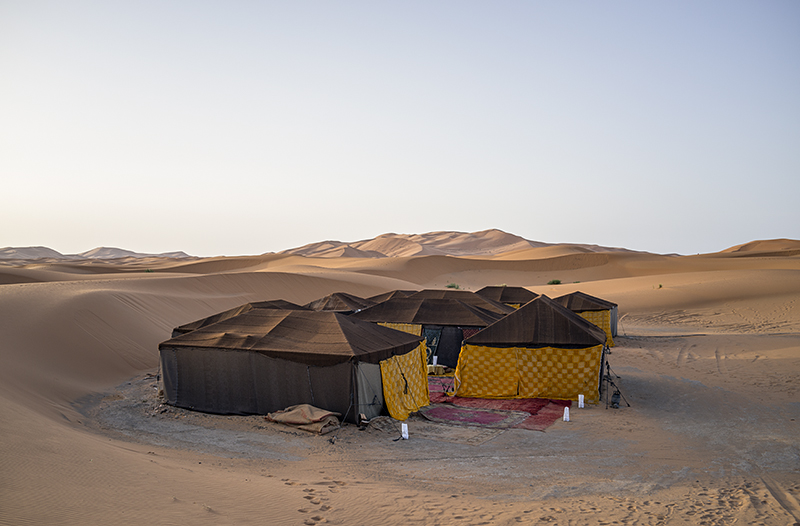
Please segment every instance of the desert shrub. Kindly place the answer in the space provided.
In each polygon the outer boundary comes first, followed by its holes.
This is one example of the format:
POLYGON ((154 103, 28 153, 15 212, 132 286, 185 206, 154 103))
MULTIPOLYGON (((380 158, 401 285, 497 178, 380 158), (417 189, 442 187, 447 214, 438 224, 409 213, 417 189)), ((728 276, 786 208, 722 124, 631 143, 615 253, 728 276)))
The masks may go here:
POLYGON ((454 283, 450 283, 446 285, 446 288, 455 289, 460 289, 460 287, 458 284, 454 283))
POLYGON ((551 280, 546 284, 551 285, 556 285, 561 284, 561 280, 559 279, 555 279, 551 280))

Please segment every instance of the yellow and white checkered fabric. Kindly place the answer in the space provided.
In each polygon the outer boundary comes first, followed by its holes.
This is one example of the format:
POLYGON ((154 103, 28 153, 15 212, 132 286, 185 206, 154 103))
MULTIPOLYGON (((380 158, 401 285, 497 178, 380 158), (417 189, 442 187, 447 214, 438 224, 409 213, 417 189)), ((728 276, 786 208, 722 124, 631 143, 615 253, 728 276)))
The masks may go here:
POLYGON ((491 348, 482 346, 464 345, 460 353, 455 375, 457 388, 456 392, 457 396, 483 398, 516 398, 518 394, 518 383, 516 348, 491 348))
POLYGON ((394 356, 380 363, 384 400, 390 415, 397 420, 406 420, 410 413, 418 411, 422 407, 430 404, 427 373, 427 350, 424 340, 416 349, 404 355, 394 356))
POLYGON ((602 329, 606 334, 606 345, 613 348, 614 344, 612 337, 610 322, 611 315, 609 310, 604 310, 602 311, 588 311, 578 312, 577 314, 591 323, 602 329))
POLYGON ((398 323, 379 322, 378 325, 379 325, 418 336, 422 336, 422 325, 418 324, 398 323))
POLYGON ((599 398, 599 377, 602 353, 602 345, 581 349, 561 349, 550 347, 533 349, 523 348, 496 348, 481 346, 466 345, 462 347, 456 372, 457 396, 483 398, 541 398, 577 400, 579 394, 583 394, 587 402, 597 402, 599 398))

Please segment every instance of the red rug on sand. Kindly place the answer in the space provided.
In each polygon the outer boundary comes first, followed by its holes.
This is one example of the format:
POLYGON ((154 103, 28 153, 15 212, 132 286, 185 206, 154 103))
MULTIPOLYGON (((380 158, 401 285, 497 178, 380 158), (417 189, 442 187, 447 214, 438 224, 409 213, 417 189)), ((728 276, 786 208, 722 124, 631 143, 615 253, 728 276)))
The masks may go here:
POLYGON ((447 424, 459 424, 502 429, 514 427, 527 419, 531 415, 526 412, 502 410, 487 408, 472 408, 446 403, 444 404, 433 404, 420 408, 420 413, 429 420, 447 424))
POLYGON ((452 390, 453 379, 448 377, 436 377, 430 376, 429 381, 430 398, 432 403, 448 403, 458 406, 464 407, 511 411, 521 411, 529 413, 531 416, 513 427, 539 431, 543 431, 557 420, 563 417, 564 407, 571 407, 572 402, 568 400, 530 399, 490 399, 468 398, 447 395, 445 391, 452 390))

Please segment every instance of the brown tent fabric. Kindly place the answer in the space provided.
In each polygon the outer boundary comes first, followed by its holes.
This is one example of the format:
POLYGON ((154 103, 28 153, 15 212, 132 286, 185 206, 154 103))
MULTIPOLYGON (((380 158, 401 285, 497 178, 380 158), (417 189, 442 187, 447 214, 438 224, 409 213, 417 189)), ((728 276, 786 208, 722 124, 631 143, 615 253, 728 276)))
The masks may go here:
POLYGON ((579 291, 577 291, 566 295, 555 298, 553 301, 574 312, 592 311, 611 310, 618 305, 606 300, 589 295, 579 291))
POLYGON ((226 311, 182 325, 173 329, 172 338, 224 320, 229 319, 254 309, 272 309, 295 310, 309 310, 304 307, 281 299, 247 303, 226 311))
POLYGON ((399 298, 404 298, 409 296, 414 293, 419 292, 414 290, 395 290, 372 296, 367 298, 375 303, 381 303, 390 299, 399 298))
POLYGON ((252 309, 236 316, 162 342, 159 347, 164 390, 168 403, 181 407, 219 414, 266 414, 299 404, 307 404, 341 413, 346 421, 355 422, 360 412, 371 417, 379 415, 383 404, 380 361, 415 350, 423 338, 350 318, 342 313, 328 312, 252 309))
POLYGON ((422 338, 359 320, 334 312, 297 311, 265 309, 251 309, 236 316, 176 337, 160 344, 159 349, 167 347, 178 348, 184 347, 214 349, 244 350, 309 365, 323 366, 352 361, 362 361, 375 364, 394 355, 407 353, 417 347, 422 338))
POLYGON ((426 289, 413 294, 408 298, 421 299, 438 299, 457 300, 466 304, 503 315, 513 312, 515 309, 504 304, 484 297, 470 291, 448 289, 444 290, 436 289, 426 289))
POLYGON ((554 301, 562 305, 572 311, 578 313, 609 332, 607 343, 610 347, 614 346, 613 337, 617 336, 618 307, 615 303, 577 291, 554 299, 554 301), (597 318, 597 315, 602 313, 602 311, 608 311, 607 317, 597 318))
POLYGON ((426 334, 431 357, 436 356, 439 364, 454 368, 457 364, 463 338, 463 328, 483 328, 501 319, 504 315, 453 299, 429 299, 411 297, 391 299, 352 315, 357 319, 378 323, 413 324, 423 326, 423 333, 426 334))
POLYGON ((350 294, 341 292, 337 292, 311 302, 305 305, 306 308, 316 311, 328 311, 348 313, 356 312, 363 309, 373 306, 376 302, 350 294))
POLYGON ((408 298, 394 298, 354 314, 350 317, 360 320, 377 323, 405 323, 426 325, 485 327, 501 319, 504 315, 467 304, 459 300, 445 299, 431 299, 410 297, 408 298))
POLYGON ((539 295, 522 287, 510 286, 487 286, 475 292, 475 294, 499 303, 510 304, 523 305, 536 298, 539 295))
POLYGON ((465 340, 465 344, 498 347, 540 347, 549 346, 563 348, 578 348, 602 345, 606 340, 605 332, 543 294, 512 313, 465 340))

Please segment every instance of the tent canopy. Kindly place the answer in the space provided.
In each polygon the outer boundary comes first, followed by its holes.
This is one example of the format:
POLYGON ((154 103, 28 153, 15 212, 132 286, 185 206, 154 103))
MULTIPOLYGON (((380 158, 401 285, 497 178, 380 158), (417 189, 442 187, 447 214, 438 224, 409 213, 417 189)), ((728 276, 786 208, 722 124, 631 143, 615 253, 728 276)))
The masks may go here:
POLYGON ((391 299, 352 315, 356 319, 369 322, 379 323, 383 322, 449 326, 476 327, 485 327, 499 320, 503 315, 468 304, 458 300, 446 299, 429 299, 413 297, 391 299))
POLYGON ((343 292, 337 292, 311 302, 305 305, 306 308, 316 311, 328 311, 349 313, 358 311, 375 305, 374 301, 343 292))
POLYGON ((376 364, 395 355, 405 354, 418 346, 422 338, 406 333, 351 318, 341 313, 295 310, 251 309, 232 317, 197 329, 161 343, 158 348, 184 348, 250 351, 272 357, 310 365, 324 366, 353 361, 361 361, 376 364))
POLYGON ((247 303, 211 316, 182 325, 173 329, 172 335, 173 337, 193 331, 198 329, 239 315, 254 309, 271 309, 294 310, 309 310, 304 307, 281 299, 247 303))
POLYGON ((413 293, 409 298, 420 299, 436 299, 457 300, 466 304, 503 315, 509 314, 515 310, 514 308, 499 302, 484 297, 470 291, 448 289, 444 290, 434 289, 427 289, 413 293))
POLYGON ((504 304, 516 304, 523 305, 536 298, 539 295, 522 287, 512 286, 487 286, 475 292, 479 296, 504 304))
POLYGON ((376 303, 380 303, 394 298, 404 298, 409 296, 419 291, 415 290, 396 290, 390 291, 384 293, 369 297, 368 299, 376 303))
POLYGON ((606 337, 604 331, 542 294, 512 313, 465 340, 465 344, 498 347, 541 347, 545 346, 564 347, 586 347, 604 344, 606 337))
POLYGON ((590 311, 611 310, 618 305, 603 299, 592 296, 578 291, 555 298, 553 301, 574 312, 590 311))

